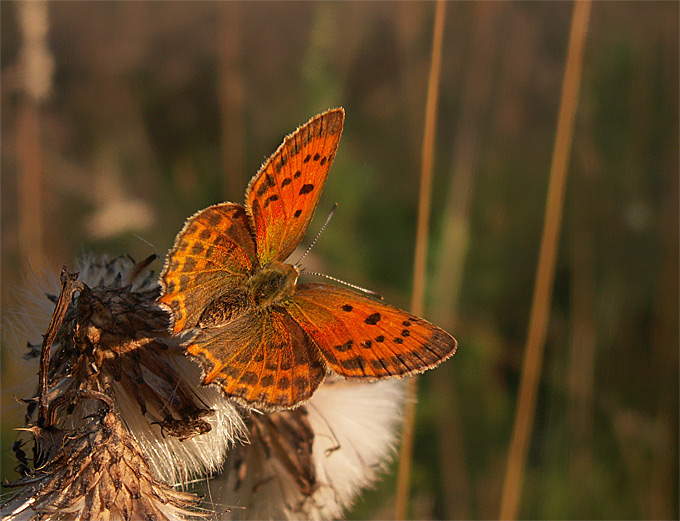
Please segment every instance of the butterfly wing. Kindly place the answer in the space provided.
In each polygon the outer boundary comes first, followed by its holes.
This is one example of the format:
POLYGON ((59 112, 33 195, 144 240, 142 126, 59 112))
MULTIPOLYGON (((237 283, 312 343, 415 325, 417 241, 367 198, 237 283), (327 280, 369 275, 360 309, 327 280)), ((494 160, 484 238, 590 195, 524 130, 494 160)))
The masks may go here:
POLYGON ((246 207, 254 229, 258 259, 263 267, 273 260, 284 261, 294 250, 301 241, 313 216, 341 136, 344 120, 344 110, 340 108, 328 111, 315 117, 286 138, 282 144, 252 179, 246 192, 246 207))
POLYGON ((267 308, 246 312, 221 326, 204 328, 188 343, 187 351, 201 360, 205 373, 203 384, 218 383, 225 394, 241 400, 251 406, 268 411, 294 407, 310 398, 325 376, 325 367, 316 347, 304 332, 286 311, 273 308, 267 308))
POLYGON ((441 329, 418 317, 345 288, 321 283, 310 283, 296 286, 295 292, 285 305, 291 316, 314 341, 331 369, 344 377, 376 379, 391 376, 404 376, 422 372, 435 366, 454 354, 457 345, 455 339, 441 329))
POLYGON ((190 329, 198 325, 206 308, 221 297, 238 288, 258 265, 254 244, 245 210, 240 204, 222 203, 203 210, 190 217, 176 238, 174 245, 168 254, 160 279, 162 292, 158 302, 170 312, 172 319, 172 331, 176 334, 190 329))

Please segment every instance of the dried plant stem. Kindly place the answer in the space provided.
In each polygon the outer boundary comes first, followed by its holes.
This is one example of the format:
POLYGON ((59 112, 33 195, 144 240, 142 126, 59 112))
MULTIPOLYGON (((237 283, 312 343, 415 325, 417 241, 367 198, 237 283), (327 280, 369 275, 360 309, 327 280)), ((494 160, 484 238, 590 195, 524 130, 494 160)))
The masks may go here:
MULTIPOLYGON (((421 160, 421 178, 418 212, 411 311, 417 315, 423 315, 430 207, 435 134, 436 128, 436 112, 439 94, 439 83, 446 2, 442 0, 437 1, 435 13, 432 50, 429 76, 421 160)), ((407 393, 410 399, 406 402, 395 504, 395 519, 405 519, 407 514, 414 432, 416 384, 418 380, 414 377, 407 382, 407 393)))
POLYGON ((72 297, 75 292, 80 291, 84 288, 84 284, 77 280, 78 274, 70 274, 64 265, 61 274, 61 288, 60 295, 42 344, 40 361, 39 384, 39 426, 43 427, 48 418, 48 404, 47 399, 49 383, 48 380, 51 347, 56 338, 65 316, 72 297))
POLYGON ((540 376, 544 345, 548 321, 559 234, 563 210, 564 191, 577 104, 584 46, 591 6, 590 0, 574 2, 570 37, 561 97, 546 206, 544 226, 541 243, 528 334, 514 425, 501 501, 500 519, 516 519, 519 503, 531 428, 533 424, 537 387, 540 376))

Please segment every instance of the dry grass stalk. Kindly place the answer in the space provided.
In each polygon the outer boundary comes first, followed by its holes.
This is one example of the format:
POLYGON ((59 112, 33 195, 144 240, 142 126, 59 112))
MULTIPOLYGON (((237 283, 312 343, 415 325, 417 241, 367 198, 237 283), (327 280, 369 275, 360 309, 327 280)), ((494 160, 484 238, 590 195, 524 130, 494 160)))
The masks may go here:
POLYGON ((526 348, 521 379, 518 402, 503 489, 500 513, 500 519, 516 519, 535 408, 537 388, 540 376, 544 345, 547 330, 559 234, 563 211, 564 191, 577 104, 584 46, 591 6, 590 0, 574 2, 570 37, 561 97, 546 206, 545 220, 541 244, 526 348))
MULTIPOLYGON (((429 77, 422 150, 420 194, 419 198, 414 270, 411 310, 416 315, 423 316, 430 207, 436 121, 436 115, 439 93, 439 85, 446 2, 439 0, 436 5, 431 61, 429 77)), ((415 410, 415 400, 411 399, 406 402, 396 497, 395 506, 395 519, 405 519, 407 514, 414 432, 415 410)), ((416 397, 417 380, 414 376, 407 382, 407 393, 412 398, 416 397)))

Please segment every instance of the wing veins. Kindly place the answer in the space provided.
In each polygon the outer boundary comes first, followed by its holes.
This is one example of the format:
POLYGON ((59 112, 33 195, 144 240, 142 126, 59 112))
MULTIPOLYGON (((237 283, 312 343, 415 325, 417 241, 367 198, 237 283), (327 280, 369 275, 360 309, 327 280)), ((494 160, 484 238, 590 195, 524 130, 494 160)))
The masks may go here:
MULTIPOLYGON (((403 353, 398 352, 394 350, 390 343, 382 343, 380 350, 383 351, 384 349, 392 354, 392 359, 396 358, 399 362, 407 371, 407 373, 412 373, 415 371, 407 365, 401 359, 398 355, 403 355, 403 353)), ((345 328, 348 332, 350 339, 356 339, 353 335, 349 334, 349 331, 343 319, 339 318, 339 315, 334 315, 332 309, 323 305, 322 303, 314 301, 310 301, 309 299, 303 297, 302 299, 312 303, 318 306, 337 318, 340 323, 342 323, 345 328)), ((365 335, 367 339, 372 339, 372 337, 367 331, 363 325, 361 328, 365 335)), ((381 327, 379 332, 387 333, 387 331, 381 327)), ((376 357, 384 368, 384 364, 380 361, 380 357, 376 356, 376 357)), ((366 373, 362 368, 362 372, 367 376, 373 376, 371 375, 367 375, 366 373)), ((427 343, 422 344, 427 348, 427 343)), ((388 374, 392 374, 389 370, 388 374)), ((422 361, 419 356, 418 359, 422 361)), ((441 358, 438 355, 437 358, 441 358)), ((372 349, 373 353, 375 351, 372 349)), ((338 339, 336 335, 336 339, 338 339)))
MULTIPOLYGON (((317 330, 323 332, 324 330, 315 325, 315 322, 309 319, 309 315, 305 313, 303 308, 298 305, 298 309, 301 314, 304 315, 308 323, 314 324, 317 330)), ((342 320, 338 318, 339 323, 343 326, 349 338, 353 340, 355 338, 350 332, 346 325, 342 320)), ((336 341, 336 345, 342 343, 342 341, 334 331, 329 328, 328 331, 332 334, 336 341)), ((310 338, 321 352, 323 357, 323 350, 314 339, 310 335, 310 338)), ((363 375, 369 377, 375 377, 376 375, 367 374, 365 370, 361 368, 363 375)), ((314 301, 313 304, 317 305, 326 311, 330 311, 322 305, 314 301)), ((337 315, 330 314, 337 317, 338 316, 337 315)))
MULTIPOLYGON (((227 273, 237 275, 242 275, 245 280, 248 272, 240 272, 223 269, 212 268, 210 269, 195 269, 187 271, 178 271, 178 274, 173 276, 181 276, 181 274, 189 274, 212 273, 227 273)), ((200 284, 195 284, 194 287, 198 287, 206 283, 202 283, 200 284)))
MULTIPOLYGON (((249 337, 245 342, 233 342, 240 344, 240 348, 235 349, 232 355, 227 359, 223 365, 225 367, 232 362, 237 359, 239 355, 248 349, 251 344, 249 337)), ((250 361, 247 363, 242 365, 239 374, 239 379, 242 377, 250 363, 250 361)), ((251 324, 247 324, 247 328, 251 326, 251 324)))
MULTIPOLYGON (((203 239, 199 237, 192 236, 190 240, 191 243, 199 243, 203 245, 207 245, 213 247, 217 249, 229 251, 223 246, 215 242, 210 241, 207 239, 203 239)), ((215 238, 223 237, 228 243, 233 244, 243 250, 240 243, 239 243, 229 236, 222 234, 218 234, 215 238)))

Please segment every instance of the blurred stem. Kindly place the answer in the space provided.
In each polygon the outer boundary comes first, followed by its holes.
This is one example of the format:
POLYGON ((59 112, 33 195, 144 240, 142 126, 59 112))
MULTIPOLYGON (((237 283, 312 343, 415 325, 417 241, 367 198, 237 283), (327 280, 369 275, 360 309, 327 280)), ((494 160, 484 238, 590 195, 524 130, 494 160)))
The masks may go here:
POLYGON ((43 187, 43 159, 40 135, 40 104, 47 96, 51 88, 51 77, 53 66, 52 57, 47 46, 48 20, 48 5, 44 2, 25 2, 16 4, 21 36, 20 66, 23 92, 19 100, 17 114, 17 147, 16 151, 18 168, 18 230, 20 255, 31 264, 33 269, 40 269, 44 256, 43 231, 43 217, 44 209, 42 193, 43 187))
MULTIPOLYGON (((411 311, 416 315, 422 315, 424 306, 425 274, 426 270, 432 175, 438 98, 439 94, 439 83, 446 3, 444 0, 438 0, 435 12, 433 38, 426 107, 421 162, 420 190, 418 212, 411 311)), ((413 446, 415 414, 415 398, 417 390, 417 381, 414 376, 407 383, 407 399, 405 408, 395 506, 395 520, 405 519, 407 514, 413 446)))
MULTIPOLYGON (((645 517, 652 519, 678 519, 679 510, 678 481, 678 401, 678 375, 679 355, 677 347, 680 336, 680 328, 678 320, 679 299, 678 288, 680 284, 678 266, 680 261, 679 228, 680 211, 678 197, 680 181, 677 174, 678 148, 673 147, 664 164, 669 175, 662 191, 661 211, 657 232, 662 244, 663 261, 659 272, 654 307, 654 323, 651 340, 660 379, 658 387, 660 392, 656 414, 657 422, 663 433, 660 443, 654 444, 652 475, 646 490, 639 491, 647 501, 645 517)), ((666 67, 676 72, 668 74, 669 81, 668 92, 675 92, 677 88, 677 61, 669 56, 666 67)), ((667 137, 669 142, 678 143, 678 129, 677 124, 673 133, 667 137)), ((677 97, 672 110, 677 114, 677 97)))
MULTIPOLYGON (((568 373, 569 404, 568 408, 571 444, 570 449, 570 467, 569 472, 573 490, 576 495, 582 489, 584 476, 589 474, 592 463, 591 440, 594 398, 595 355, 597 342, 595 321, 596 313, 596 299, 595 290, 597 286, 596 275, 595 240, 592 223, 594 221, 591 209, 596 207, 597 202, 589 198, 593 192, 589 174, 593 158, 586 157, 582 164, 580 175, 575 175, 573 181, 573 196, 570 208, 573 219, 570 229, 571 293, 570 330, 570 357, 568 373)), ((588 148, 584 153, 592 152, 588 148)))
POLYGON ((26 96, 19 102, 17 128, 17 156, 19 172, 18 179, 18 208, 19 248, 22 259, 30 264, 33 270, 40 272, 44 256, 43 229, 43 181, 42 170, 43 166, 40 133, 40 117, 38 104, 30 97, 26 96))
POLYGON ((500 519, 516 519, 521 493, 531 429, 534 418, 537 387, 539 381, 548 322, 559 235, 563 210, 564 191, 577 104, 584 46, 591 6, 590 0, 574 1, 571 30, 561 97, 546 206, 544 226, 541 243, 528 334, 520 385, 518 402, 502 494, 500 513, 500 519))
MULTIPOLYGON (((497 40, 497 21, 503 4, 481 2, 474 5, 474 23, 470 53, 471 66, 468 71, 462 103, 463 110, 458 123, 453 146, 451 178, 443 216, 441 244, 434 277, 432 318, 436 324, 450 331, 454 331, 459 300, 462 276, 469 245, 470 209, 480 157, 482 131, 490 104, 495 51, 497 40)), ((447 519, 470 519, 470 488, 465 457, 458 402, 450 371, 451 367, 447 365, 434 372, 430 377, 437 391, 437 423, 440 458, 439 464, 442 480, 442 499, 445 507, 444 514, 447 519)))
POLYGON ((243 108, 245 95, 245 81, 243 77, 241 59, 241 12, 242 6, 240 2, 225 2, 218 4, 221 26, 218 55, 218 95, 220 106, 222 128, 221 147, 223 168, 225 200, 239 200, 239 194, 243 191, 245 142, 243 134, 244 122, 243 108))

